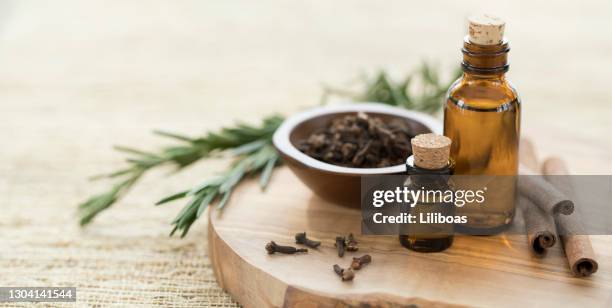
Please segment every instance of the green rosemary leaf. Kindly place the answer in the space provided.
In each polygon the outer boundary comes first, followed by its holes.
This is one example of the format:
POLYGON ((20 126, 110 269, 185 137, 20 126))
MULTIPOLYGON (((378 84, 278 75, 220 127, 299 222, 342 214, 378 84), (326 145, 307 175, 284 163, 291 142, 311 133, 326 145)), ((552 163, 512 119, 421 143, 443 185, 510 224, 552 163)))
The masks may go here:
POLYGON ((231 192, 227 191, 229 192, 225 192, 222 197, 217 206, 217 210, 218 208, 220 210, 224 208, 227 202, 228 201, 231 194, 231 192))
POLYGON ((433 69, 431 65, 426 62, 423 62, 420 69, 420 72, 424 81, 432 85, 436 85, 440 84, 437 71, 433 69))
POLYGON ((447 90, 454 81, 460 76, 462 72, 459 68, 455 70, 447 82, 443 82, 437 67, 424 61, 416 70, 406 76, 402 82, 394 82, 384 70, 380 72, 370 79, 367 77, 362 92, 356 94, 350 91, 336 88, 326 88, 323 94, 322 100, 326 100, 332 95, 351 99, 358 102, 363 101, 376 102, 429 113, 435 113, 439 111, 444 102, 444 98, 447 90), (417 89, 412 89, 411 85, 416 80, 420 81, 417 89))
POLYGON ((179 213, 172 222, 172 224, 179 224, 180 226, 180 222, 185 220, 185 217, 187 217, 194 205, 199 204, 203 198, 202 196, 195 196, 183 207, 179 213))
POLYGON ((220 185, 219 190, 222 194, 230 190, 234 187, 234 185, 240 181, 246 172, 251 159, 247 158, 238 162, 230 171, 225 179, 225 181, 220 185))
POLYGON ((267 144, 269 142, 266 140, 255 140, 255 141, 242 145, 231 150, 232 155, 240 155, 252 152, 259 149, 267 144))
POLYGON ((278 154, 276 152, 275 155, 268 160, 262 172, 260 179, 260 186, 263 191, 267 186, 270 180, 272 173, 273 170, 279 158, 278 154))
POLYGON ((143 174, 139 172, 136 172, 128 179, 113 186, 109 191, 92 197, 78 206, 80 220, 80 224, 85 225, 91 221, 97 214, 110 206, 118 200, 126 191, 130 189, 132 185, 136 183, 143 174))
POLYGON ((134 165, 138 167, 139 168, 145 168, 153 163, 153 161, 149 160, 147 162, 147 160, 132 158, 126 158, 126 162, 132 165, 134 165))
POLYGON ((196 219, 197 211, 204 197, 201 196, 197 198, 194 198, 194 202, 190 202, 181 212, 181 213, 173 222, 178 229, 178 230, 182 230, 181 237, 184 237, 187 233, 192 224, 196 219))
POLYGON ((268 149, 266 148, 262 148, 261 150, 253 155, 249 158, 248 163, 250 166, 249 170, 247 170, 249 175, 254 175, 257 171, 258 173, 267 162, 268 158, 268 149))
POLYGON ((177 222, 176 222, 179 227, 179 229, 183 229, 187 228, 195 221, 196 215, 199 205, 202 201, 198 200, 199 201, 192 204, 191 204, 177 222))
POLYGON ((93 200, 84 204, 80 207, 82 210, 80 221, 80 225, 85 225, 91 221, 97 214, 99 212, 105 209, 115 202, 117 198, 112 195, 108 194, 102 194, 104 195, 99 195, 93 200))
POLYGON ((179 134, 175 133, 168 132, 160 130, 154 130, 153 133, 160 136, 176 139, 182 141, 190 142, 190 143, 195 141, 195 139, 179 134))
MULTIPOLYGON (((183 230, 181 234, 181 238, 184 238, 188 232, 193 222, 194 221, 192 221, 187 224, 186 225, 183 230)), ((195 218, 194 219, 195 221, 195 218)))
POLYGON ((134 154, 141 156, 152 158, 158 158, 158 156, 156 154, 140 150, 128 147, 122 146, 114 146, 114 149, 118 151, 127 153, 134 154))
POLYGON ((278 163, 279 156, 268 137, 265 144, 258 149, 251 152, 236 155, 236 159, 227 171, 215 177, 210 178, 194 188, 190 191, 193 197, 183 208, 172 223, 174 226, 174 232, 181 231, 182 237, 190 227, 214 201, 218 201, 216 205, 218 209, 223 209, 229 200, 235 187, 248 175, 254 175, 261 172, 260 184, 266 185, 271 175, 273 169, 278 163), (194 210, 196 202, 200 202, 196 212, 194 210))
POLYGON ((177 146, 175 147, 168 147, 163 150, 162 154, 164 158, 163 160, 154 162, 153 166, 169 161, 174 163, 178 169, 181 169, 188 166, 202 158, 206 157, 210 154, 209 150, 203 147, 197 146, 177 146))
POLYGON ((196 218, 199 218, 204 211, 205 211, 209 204, 213 201, 217 194, 215 194, 211 193, 207 195, 206 196, 200 203, 197 211, 196 218))
POLYGON ((113 178, 121 176, 134 172, 134 168, 124 168, 126 169, 117 170, 117 171, 106 174, 102 174, 93 176, 88 179, 94 181, 96 180, 99 180, 105 178, 113 178))
POLYGON ((176 231, 178 230, 178 226, 176 225, 175 225, 169 234, 169 236, 173 236, 176 231))
POLYGON ((186 197, 188 195, 189 191, 181 191, 183 192, 176 193, 172 195, 166 197, 162 199, 155 203, 155 205, 161 205, 172 201, 186 197))
POLYGON ((211 186, 217 186, 221 184, 224 180, 224 177, 220 176, 215 176, 217 177, 212 177, 203 181, 202 183, 194 188, 188 192, 188 195, 195 195, 206 188, 207 188, 211 186))
POLYGON ((394 103, 395 104, 402 107, 409 108, 411 104, 407 97, 401 89, 397 87, 389 86, 388 92, 390 93, 391 98, 394 103))

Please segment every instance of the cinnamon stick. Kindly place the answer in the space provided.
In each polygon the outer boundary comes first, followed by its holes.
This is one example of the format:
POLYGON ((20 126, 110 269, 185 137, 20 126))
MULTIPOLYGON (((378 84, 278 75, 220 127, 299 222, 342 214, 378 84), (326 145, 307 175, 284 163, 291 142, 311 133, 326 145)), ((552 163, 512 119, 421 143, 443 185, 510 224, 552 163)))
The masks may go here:
POLYGON ((518 182, 519 191, 528 198, 536 205, 540 207, 544 212, 550 215, 555 215, 559 214, 568 215, 572 214, 574 210, 574 206, 573 201, 561 191, 539 176, 529 176, 536 173, 526 168, 521 168, 520 171, 523 176, 519 177, 518 182))
POLYGON ((543 257, 546 253, 548 248, 552 247, 556 242, 556 234, 555 223, 553 217, 543 212, 540 208, 536 206, 527 198, 519 194, 518 203, 523 215, 529 245, 536 256, 543 257))
MULTIPOLYGON (((554 217, 556 224, 558 233, 566 255, 570 269, 575 276, 583 277, 590 276, 598 270, 598 263, 595 258, 595 254, 592 247, 589 236, 587 235, 581 222, 579 213, 574 213, 571 215, 558 215, 554 217)), ((542 170, 547 180, 570 196, 574 195, 573 188, 568 178, 558 175, 566 175, 569 173, 564 161, 559 158, 554 157, 548 159, 544 162, 542 170)))
POLYGON ((519 177, 518 182, 519 190, 536 205, 540 207, 544 212, 551 215, 560 214, 568 215, 573 212, 574 208, 573 202, 566 196, 556 188, 545 180, 538 176, 528 176, 531 175, 540 175, 540 170, 539 163, 533 143, 529 139, 523 138, 520 141, 519 152, 520 164, 520 174, 525 176, 519 177))
MULTIPOLYGON (((533 252, 536 256, 543 257, 546 253, 548 248, 552 247, 556 242, 556 234, 555 223, 553 217, 545 212, 534 204, 531 200, 519 193, 518 200, 518 206, 522 214, 527 234, 528 243, 533 252)), ((519 152, 520 161, 523 166, 530 169, 534 172, 539 169, 539 162, 533 144, 528 140, 523 138, 520 143, 519 152)))

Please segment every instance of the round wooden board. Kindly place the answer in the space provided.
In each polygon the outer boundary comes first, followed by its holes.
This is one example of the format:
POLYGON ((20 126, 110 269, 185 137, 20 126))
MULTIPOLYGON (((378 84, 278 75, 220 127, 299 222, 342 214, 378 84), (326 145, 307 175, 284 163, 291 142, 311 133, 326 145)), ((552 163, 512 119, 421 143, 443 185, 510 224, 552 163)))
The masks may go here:
MULTIPOLYGON (((573 278, 570 274, 561 248, 557 246, 543 259, 534 258, 528 250, 525 236, 504 236, 482 237, 456 236, 453 246, 444 252, 426 254, 409 251, 400 246, 395 236, 360 236, 360 212, 330 204, 313 195, 285 166, 276 171, 267 191, 262 193, 255 179, 241 185, 223 211, 211 210, 209 214, 209 250, 218 282, 241 304, 248 307, 286 306, 291 307, 325 307, 351 305, 394 306, 416 305, 420 307, 425 306, 474 305, 479 306, 528 306, 537 302, 540 306, 587 306, 600 305, 607 300, 612 289, 612 276, 608 267, 602 261, 599 273, 588 279, 573 278), (263 247, 272 239, 280 244, 294 244, 293 234, 303 231, 322 242, 321 248, 297 255, 268 255, 263 247), (353 257, 369 253, 373 259, 372 263, 357 272, 354 281, 342 282, 332 270, 333 263, 347 267, 353 257), (360 251, 339 258, 334 247, 334 237, 354 232, 359 242, 360 251)), ((610 260, 612 241, 609 237, 596 237, 592 242, 604 261, 610 260)))

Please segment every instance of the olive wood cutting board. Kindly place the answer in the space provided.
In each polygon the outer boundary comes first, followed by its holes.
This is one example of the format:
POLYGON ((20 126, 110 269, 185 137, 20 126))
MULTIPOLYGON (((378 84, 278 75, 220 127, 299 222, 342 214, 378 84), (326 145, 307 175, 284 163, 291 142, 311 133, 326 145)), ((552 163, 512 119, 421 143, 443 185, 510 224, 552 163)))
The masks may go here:
POLYGON ((220 285, 245 307, 331 307, 357 305, 368 305, 388 307, 412 305, 442 307, 457 305, 477 306, 516 307, 536 305, 540 307, 579 306, 585 307, 604 306, 612 303, 612 236, 591 236, 599 261, 599 271, 590 278, 574 278, 571 274, 561 248, 557 244, 544 259, 533 256, 528 248, 526 237, 521 235, 473 236, 456 236, 452 248, 440 253, 416 253, 400 247, 396 236, 360 236, 360 211, 331 204, 314 195, 284 166, 275 172, 267 190, 262 192, 256 180, 248 181, 239 187, 223 211, 210 210, 208 223, 209 251, 216 277, 220 285), (294 233, 307 231, 308 236, 323 241, 319 249, 310 249, 307 254, 285 255, 268 255, 263 246, 272 239, 279 244, 294 245, 294 233), (366 253, 372 256, 373 262, 357 272, 354 281, 342 282, 332 269, 334 263, 347 268, 353 256, 360 256, 366 253), (353 253, 347 252, 343 258, 338 258, 334 243, 335 236, 354 233, 359 243, 359 252, 353 253))

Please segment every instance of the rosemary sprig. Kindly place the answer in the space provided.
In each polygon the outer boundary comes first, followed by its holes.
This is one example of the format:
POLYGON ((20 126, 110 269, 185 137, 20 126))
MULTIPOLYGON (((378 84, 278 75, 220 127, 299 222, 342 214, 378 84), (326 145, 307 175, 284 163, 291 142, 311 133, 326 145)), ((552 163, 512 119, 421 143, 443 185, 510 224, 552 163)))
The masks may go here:
MULTIPOLYGON (((203 137, 194 138, 172 133, 157 131, 158 135, 168 137, 183 143, 178 146, 164 148, 158 153, 148 152, 126 147, 116 147, 116 149, 129 155, 128 167, 94 178, 109 178, 118 180, 108 191, 94 196, 79 205, 80 224, 84 225, 90 222, 95 216, 121 199, 148 170, 164 165, 173 164, 180 170, 212 154, 227 152, 235 158, 228 170, 219 175, 207 179, 194 188, 171 195, 155 203, 159 205, 183 198, 191 198, 172 222, 173 227, 170 236, 177 231, 181 232, 181 237, 185 236, 191 226, 211 204, 217 204, 217 208, 223 208, 229 199, 235 187, 247 176, 260 175, 260 186, 264 189, 267 185, 274 169, 280 162, 278 154, 271 144, 272 135, 284 119, 278 116, 273 116, 265 119, 259 127, 242 124, 210 133, 203 137)), ((382 71, 373 80, 366 80, 362 91, 354 92, 341 89, 326 88, 323 97, 324 102, 333 94, 358 101, 373 101, 431 113, 437 112, 443 103, 443 98, 449 86, 461 74, 459 69, 448 82, 442 82, 436 68, 424 62, 417 71, 407 76, 404 81, 399 83, 393 82, 386 72, 382 71)))
POLYGON ((149 170, 164 165, 173 164, 179 169, 184 168, 203 158, 207 157, 212 153, 224 151, 230 149, 237 151, 244 147, 242 151, 249 152, 249 148, 259 143, 268 142, 276 129, 283 120, 281 116, 272 116, 265 119, 259 127, 239 123, 236 127, 223 128, 218 132, 212 132, 200 138, 193 138, 172 133, 157 131, 156 134, 177 140, 183 144, 162 149, 159 153, 153 153, 127 147, 116 147, 116 149, 129 155, 127 159, 128 167, 106 174, 94 177, 94 179, 109 178, 118 180, 109 190, 103 193, 93 196, 79 205, 80 225, 86 225, 98 214, 112 205, 124 196, 141 177, 149 170))
POLYGON ((217 208, 222 209, 225 205, 230 197, 236 185, 246 176, 260 173, 260 185, 263 190, 268 184, 273 169, 279 162, 279 156, 271 143, 271 139, 265 140, 262 139, 249 144, 246 144, 232 152, 237 157, 232 165, 227 171, 220 175, 207 179, 199 185, 189 190, 183 191, 169 196, 157 202, 156 205, 160 205, 181 198, 189 197, 191 198, 172 222, 173 228, 170 234, 171 236, 177 231, 181 231, 181 237, 185 236, 192 224, 206 209, 210 205, 217 202, 217 208))
POLYGON ((409 74, 402 82, 394 82, 385 71, 380 71, 374 79, 364 78, 365 86, 362 91, 356 91, 326 87, 321 102, 326 103, 330 96, 334 95, 351 99, 357 102, 361 101, 378 102, 401 107, 408 109, 432 113, 438 112, 444 102, 444 97, 449 87, 462 73, 460 67, 455 71, 449 80, 445 82, 441 80, 437 67, 424 61, 419 68, 414 72, 409 74))

